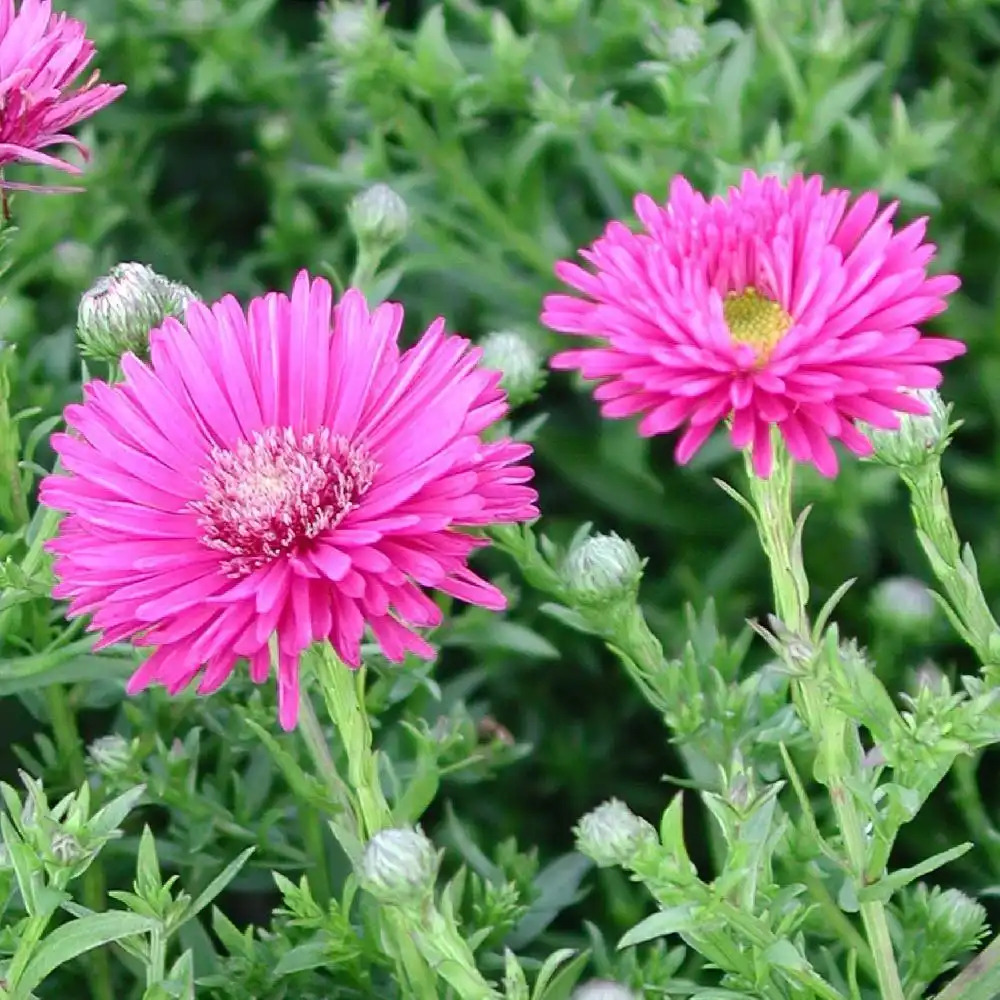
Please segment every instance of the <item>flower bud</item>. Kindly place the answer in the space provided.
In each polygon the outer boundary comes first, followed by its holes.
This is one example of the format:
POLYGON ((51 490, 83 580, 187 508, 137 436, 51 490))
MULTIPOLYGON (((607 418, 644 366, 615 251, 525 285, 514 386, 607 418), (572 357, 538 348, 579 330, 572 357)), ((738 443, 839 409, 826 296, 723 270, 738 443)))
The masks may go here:
POLYGON ((148 338, 150 330, 160 325, 169 315, 182 319, 187 303, 197 297, 188 287, 171 282, 148 267, 138 263, 122 263, 113 267, 108 275, 98 280, 82 298, 78 308, 77 331, 83 353, 88 357, 112 363, 129 351, 142 358, 148 354, 148 338))
POLYGON ((937 608, 929 589, 919 580, 911 577, 899 576, 885 579, 876 586, 872 596, 872 613, 877 620, 903 634, 920 633, 934 620, 937 608))
POLYGON ((906 390, 907 394, 925 404, 929 411, 927 415, 900 414, 900 428, 896 431, 873 428, 864 424, 860 428, 871 441, 874 450, 873 459, 883 464, 900 469, 922 465, 932 457, 941 455, 949 443, 952 429, 950 419, 951 406, 945 403, 936 390, 906 390))
POLYGON ((933 661, 929 659, 921 663, 919 667, 914 671, 911 680, 911 690, 918 695, 924 690, 931 694, 946 697, 951 694, 951 686, 947 677, 933 661))
POLYGON ((577 987, 571 996, 571 1000, 639 1000, 636 993, 619 983, 609 980, 593 979, 577 987))
POLYGON ((939 925, 954 942, 954 951, 959 952, 973 949, 986 929, 987 914, 983 906, 958 889, 948 889, 937 893, 932 893, 929 904, 929 923, 939 925))
POLYGON ((562 573, 563 579, 573 600, 584 605, 612 604, 635 599, 644 565, 633 545, 616 534, 601 534, 588 537, 574 545, 563 562, 562 573))
POLYGON ((133 747, 126 739, 117 734, 110 734, 99 738, 91 743, 88 748, 88 755, 95 768, 101 773, 109 776, 122 773, 128 768, 132 760, 133 752, 133 747))
POLYGON ((319 11, 320 25, 323 41, 335 52, 342 52, 356 49, 365 43, 373 26, 373 20, 366 2, 343 2, 335 0, 331 3, 320 5, 319 11))
POLYGON ((612 798, 581 818, 575 830, 577 849, 600 867, 625 866, 631 861, 642 846, 658 841, 655 830, 649 822, 633 813, 623 801, 612 798))
POLYGON ((82 858, 86 853, 77 838, 71 833, 64 831, 60 831, 53 834, 50 845, 53 857, 58 864, 65 866, 71 865, 82 858))
POLYGON ((534 399, 542 385, 545 377, 540 355, 524 336, 514 331, 496 331, 486 335, 481 344, 483 355, 481 363, 484 368, 496 370, 502 373, 501 386, 507 394, 509 405, 514 408, 534 399))
POLYGON ((348 206, 348 217, 359 246, 374 255, 383 255, 404 239, 409 227, 409 212, 405 202, 390 186, 379 182, 357 195, 348 206))
POLYGON ((381 902, 399 905, 419 903, 433 891, 438 869, 438 857, 431 842, 419 828, 396 828, 379 831, 369 841, 361 858, 358 874, 362 886, 381 902))
POLYGON ((674 64, 685 64, 698 57, 702 52, 704 45, 701 33, 695 28, 688 25, 678 25, 668 31, 664 37, 664 48, 666 56, 674 64))

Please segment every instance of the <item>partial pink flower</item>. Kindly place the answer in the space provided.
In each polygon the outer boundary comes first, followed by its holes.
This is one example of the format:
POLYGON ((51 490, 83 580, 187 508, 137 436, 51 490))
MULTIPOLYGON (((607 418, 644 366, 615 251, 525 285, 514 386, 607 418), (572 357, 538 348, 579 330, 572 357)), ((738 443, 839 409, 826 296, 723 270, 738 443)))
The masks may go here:
POLYGON ((200 675, 199 693, 219 689, 243 658, 257 684, 270 674, 269 641, 276 637, 279 719, 286 729, 297 722, 299 656, 314 641, 328 640, 346 663, 356 667, 365 625, 388 658, 400 662, 408 652, 430 658, 434 649, 413 629, 438 625, 442 614, 423 586, 493 610, 506 606, 503 594, 468 568, 468 558, 486 539, 465 529, 537 517, 527 445, 505 440, 485 442, 481 433, 507 412, 499 374, 478 366, 481 351, 436 320, 413 347, 402 352, 397 343, 404 312, 399 304, 382 304, 370 313, 361 292, 350 290, 334 308, 331 286, 302 272, 290 296, 273 292, 252 301, 246 314, 231 295, 210 306, 192 302, 183 325, 172 317, 151 333, 150 365, 127 353, 122 360, 124 383, 89 382, 83 403, 65 410, 70 433, 53 435, 53 443, 69 475, 51 475, 42 483, 41 501, 68 514, 50 548, 56 553, 57 597, 70 599, 70 615, 93 614, 90 628, 102 632, 98 648, 127 639, 155 650, 129 681, 130 693, 159 682, 175 694, 200 675))
MULTIPOLYGON (((96 70, 75 90, 69 89, 95 56, 95 46, 86 37, 85 24, 62 13, 53 14, 50 0, 22 0, 19 11, 15 9, 15 0, 0 0, 0 172, 10 163, 22 161, 55 168, 71 174, 80 174, 80 168, 69 161, 42 151, 56 145, 71 145, 86 159, 89 153, 80 142, 64 131, 114 101, 126 88, 121 85, 99 84, 96 70)), ((4 180, 0 176, 0 188, 31 187, 4 180)))
POLYGON ((857 427, 858 420, 886 430, 898 427, 898 413, 926 413, 925 405, 901 389, 937 387, 942 377, 936 366, 965 352, 963 343, 921 335, 917 325, 940 313, 960 281, 953 275, 929 277, 926 269, 936 247, 923 241, 927 219, 920 219, 895 232, 892 222, 897 202, 879 211, 878 195, 866 192, 851 204, 847 190, 823 191, 822 177, 795 177, 788 183, 746 172, 739 187, 708 201, 682 177, 674 178, 666 206, 640 194, 633 204, 646 232, 636 234, 616 220, 582 257, 593 266, 589 271, 565 260, 556 265, 557 276, 583 296, 554 294, 545 299, 541 321, 556 331, 599 339, 601 345, 565 351, 552 358, 552 365, 600 382, 594 393, 606 418, 640 416, 639 433, 650 437, 686 426, 676 446, 677 461, 688 463, 721 421, 729 421, 733 446, 751 450, 755 473, 767 478, 773 465, 771 427, 777 427, 792 457, 832 477, 839 467, 831 438, 861 457, 871 454, 871 443, 857 427))

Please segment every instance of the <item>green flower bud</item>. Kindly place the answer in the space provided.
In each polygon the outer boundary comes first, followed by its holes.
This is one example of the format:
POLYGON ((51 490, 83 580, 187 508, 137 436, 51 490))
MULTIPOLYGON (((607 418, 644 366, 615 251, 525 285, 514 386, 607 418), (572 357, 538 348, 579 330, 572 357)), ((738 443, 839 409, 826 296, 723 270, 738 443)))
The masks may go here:
POLYGON ((436 879, 439 860, 432 843, 419 828, 396 828, 379 831, 369 841, 361 858, 358 874, 362 886, 381 902, 403 906, 419 903, 432 893, 436 879))
POLYGON ((483 354, 481 366, 502 372, 501 386, 506 393, 512 409, 535 398, 545 379, 541 356, 524 336, 514 331, 495 331, 487 335, 481 343, 483 354))
POLYGON ((404 239, 409 227, 409 213, 405 202, 390 186, 379 182, 357 195, 348 206, 348 217, 359 246, 372 254, 383 255, 404 239))
POLYGON ((874 617, 884 624, 903 634, 920 633, 935 619, 937 606, 928 588, 918 579, 902 576, 883 579, 873 591, 871 606, 874 617))
POLYGON ((642 846, 658 841, 655 829, 648 821, 636 815, 620 800, 613 798, 582 817, 574 831, 578 850, 600 867, 621 866, 629 864, 642 846))
POLYGON ((571 1000, 640 1000, 634 992, 618 982, 607 980, 593 979, 579 986, 572 994, 571 1000))
POLYGON ((101 773, 109 776, 121 773, 128 769, 133 757, 133 745, 119 734, 111 734, 99 738, 90 744, 88 748, 88 755, 95 768, 101 773))
POLYGON ((931 892, 929 899, 929 923, 941 927, 952 941, 953 950, 956 954, 972 950, 985 932, 987 916, 985 908, 977 902, 958 889, 948 889, 937 893, 931 892))
POLYGON ((74 835, 65 831, 59 831, 53 835, 50 843, 52 856, 59 865, 69 866, 84 857, 86 853, 80 843, 74 835))
POLYGON ((77 329, 83 355, 115 364, 126 351, 144 358, 148 355, 148 333, 170 316, 182 319, 187 304, 197 296, 185 286, 167 280, 148 267, 138 263, 124 263, 114 266, 108 275, 98 280, 82 298, 78 308, 77 329))
POLYGON ((357 49, 366 42, 376 21, 372 18, 368 4, 364 2, 342 2, 335 0, 331 3, 320 5, 319 14, 321 31, 324 42, 335 52, 343 52, 357 49))
POLYGON ((700 55, 704 47, 703 39, 701 33, 693 27, 686 25, 680 25, 669 30, 666 34, 664 40, 664 48, 668 59, 672 62, 678 64, 688 63, 700 55))
POLYGON ((632 543, 616 534, 598 534, 586 538, 574 545, 563 562, 562 577, 572 599, 583 605, 611 604, 636 599, 644 565, 632 543))
POLYGON ((928 659, 923 662, 913 673, 910 686, 914 693, 918 695, 923 691, 946 697, 951 693, 951 686, 947 677, 933 661, 928 659))
POLYGON ((930 412, 924 416, 900 414, 900 428, 894 431, 873 428, 866 425, 859 426, 872 443, 874 450, 873 459, 883 464, 900 469, 922 465, 934 456, 940 456, 948 445, 953 427, 950 422, 951 405, 945 403, 936 390, 908 390, 907 394, 928 405, 930 412))

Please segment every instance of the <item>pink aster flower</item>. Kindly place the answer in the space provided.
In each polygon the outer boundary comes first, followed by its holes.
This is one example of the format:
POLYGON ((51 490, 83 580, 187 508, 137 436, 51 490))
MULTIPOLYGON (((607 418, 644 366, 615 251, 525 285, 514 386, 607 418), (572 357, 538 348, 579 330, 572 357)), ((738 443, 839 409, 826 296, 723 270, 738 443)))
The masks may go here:
POLYGON ((255 683, 266 680, 271 663, 269 641, 275 641, 280 723, 289 729, 297 722, 299 656, 314 641, 328 640, 344 662, 356 666, 365 625, 388 658, 399 662, 409 651, 428 658, 434 651, 413 628, 439 624, 442 613, 422 585, 494 610, 505 607, 503 593, 468 569, 468 558, 486 540, 461 529, 537 517, 527 446, 507 440, 484 442, 480 434, 507 411, 498 373, 477 366, 481 352, 436 320, 413 347, 402 352, 397 343, 404 309, 385 303, 370 313, 362 295, 353 289, 333 308, 331 285, 301 272, 290 295, 271 293, 252 301, 246 314, 230 295, 211 306, 192 302, 183 325, 172 317, 151 333, 150 365, 127 353, 122 360, 124 383, 88 382, 83 403, 65 410, 71 433, 52 437, 68 475, 52 475, 42 483, 42 502, 68 514, 50 548, 56 553, 57 597, 70 599, 70 615, 92 614, 100 648, 125 639, 154 650, 128 683, 132 693, 158 682, 174 694, 200 675, 199 693, 217 690, 243 658, 255 683))
POLYGON ((733 446, 751 450, 755 473, 767 478, 773 465, 771 428, 776 426, 792 457, 832 477, 838 468, 831 438, 861 457, 873 450, 857 421, 888 430, 898 427, 898 413, 926 413, 925 405, 901 389, 936 387, 942 378, 936 365, 964 353, 963 343, 921 335, 918 325, 945 309, 944 297, 960 285, 953 275, 929 277, 926 269, 936 247, 924 241, 926 218, 894 231, 895 202, 880 212, 876 194, 868 192, 852 202, 844 190, 824 191, 821 177, 795 177, 788 183, 746 172, 739 187, 707 202, 683 177, 674 178, 665 207, 643 194, 635 198, 635 210, 646 231, 637 234, 615 221, 582 257, 594 267, 592 272, 565 260, 556 265, 557 276, 584 296, 554 294, 546 297, 541 320, 554 330, 599 339, 600 346, 565 351, 552 358, 553 368, 572 369, 601 383, 594 392, 604 415, 613 419, 640 415, 639 432, 648 437, 686 426, 675 449, 678 462, 687 463, 723 419, 729 422, 733 446))
MULTIPOLYGON (((76 91, 69 88, 93 59, 95 47, 85 36, 85 25, 63 13, 53 14, 49 0, 23 0, 19 12, 15 10, 14 0, 0 0, 0 173, 8 163, 23 161, 51 167, 73 174, 81 173, 79 167, 66 160, 41 151, 51 146, 66 144, 74 147, 87 159, 88 151, 65 130, 93 114, 117 98, 126 88, 120 85, 98 84, 97 70, 76 91)), ((26 187, 0 178, 0 188, 21 188, 26 187)))

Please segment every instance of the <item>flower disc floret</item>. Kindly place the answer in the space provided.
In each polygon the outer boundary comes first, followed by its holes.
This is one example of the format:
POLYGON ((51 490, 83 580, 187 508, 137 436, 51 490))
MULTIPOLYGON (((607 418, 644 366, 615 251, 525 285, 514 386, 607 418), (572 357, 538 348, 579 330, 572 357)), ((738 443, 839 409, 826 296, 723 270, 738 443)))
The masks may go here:
POLYGON ((70 600, 70 615, 90 614, 101 647, 127 639, 153 651, 128 683, 132 693, 156 682, 175 694, 197 678, 201 694, 220 688, 242 659, 258 684, 276 668, 280 722, 289 729, 297 722, 299 657, 313 642, 328 641, 345 664, 357 666, 366 627, 387 657, 398 662, 410 652, 430 658, 435 652, 417 630, 441 623, 441 612, 424 587, 494 610, 506 606, 503 593, 470 570, 467 560, 486 539, 466 529, 537 517, 527 445, 506 439, 484 442, 482 432, 508 411, 499 373, 481 367, 481 351, 436 320, 413 348, 399 349, 402 307, 386 302, 370 312, 361 293, 351 289, 335 307, 329 283, 301 273, 290 296, 274 292, 252 301, 245 312, 231 295, 210 306, 193 300, 182 322, 170 317, 149 334, 149 364, 128 353, 121 358, 122 383, 87 382, 84 401, 65 410, 70 432, 52 437, 65 469, 42 482, 41 502, 68 513, 50 547, 55 554, 56 597, 70 600))
POLYGON ((927 414, 927 403, 903 390, 935 388, 942 378, 938 365, 964 352, 961 342, 922 335, 918 326, 942 311, 959 282, 955 275, 927 275, 935 247, 924 241, 927 219, 894 229, 895 202, 880 211, 878 195, 868 191, 851 203, 847 190, 824 191, 822 178, 795 176, 789 182, 748 172, 724 197, 704 198, 682 176, 673 179, 665 206, 642 194, 634 205, 645 232, 635 233, 616 220, 590 248, 580 252, 590 269, 562 260, 555 273, 576 294, 553 294, 545 299, 541 320, 555 331, 595 339, 598 344, 558 353, 552 367, 573 370, 599 383, 594 393, 606 418, 640 417, 639 433, 652 436, 684 428, 675 450, 678 463, 687 463, 722 421, 728 422, 733 446, 750 450, 756 474, 769 477, 773 465, 772 428, 777 427, 792 457, 832 477, 838 466, 833 439, 858 456, 870 456, 873 446, 857 424, 895 431, 903 414, 927 414))

